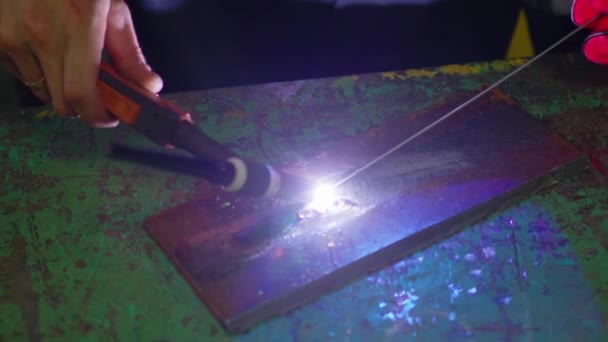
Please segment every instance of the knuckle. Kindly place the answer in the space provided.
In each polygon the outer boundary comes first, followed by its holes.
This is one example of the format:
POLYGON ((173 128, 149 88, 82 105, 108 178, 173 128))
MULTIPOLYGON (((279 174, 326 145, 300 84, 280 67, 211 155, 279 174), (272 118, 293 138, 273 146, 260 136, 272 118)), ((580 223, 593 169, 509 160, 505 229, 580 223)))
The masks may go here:
POLYGON ((37 44, 45 43, 49 39, 47 39, 49 32, 48 15, 45 15, 40 7, 35 5, 28 5, 25 11, 24 16, 24 27, 27 37, 37 44))

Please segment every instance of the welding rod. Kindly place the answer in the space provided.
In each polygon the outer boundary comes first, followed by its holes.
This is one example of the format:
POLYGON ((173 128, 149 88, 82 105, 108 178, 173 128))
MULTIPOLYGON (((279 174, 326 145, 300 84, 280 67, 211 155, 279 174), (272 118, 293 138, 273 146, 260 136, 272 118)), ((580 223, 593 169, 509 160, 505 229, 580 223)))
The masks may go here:
POLYGON ((535 62, 547 54, 580 31, 584 29, 596 20, 602 16, 602 14, 598 14, 567 34, 547 48, 512 71, 497 81, 482 90, 435 121, 402 141, 388 150, 352 172, 332 185, 333 188, 336 188, 347 182, 361 173, 402 148, 427 132, 433 129, 441 123, 479 99, 535 62))

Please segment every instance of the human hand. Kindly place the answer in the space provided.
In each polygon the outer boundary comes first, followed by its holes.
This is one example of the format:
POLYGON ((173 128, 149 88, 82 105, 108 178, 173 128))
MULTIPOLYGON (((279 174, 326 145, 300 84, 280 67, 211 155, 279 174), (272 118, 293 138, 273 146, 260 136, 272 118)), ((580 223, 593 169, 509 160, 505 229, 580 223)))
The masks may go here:
MULTIPOLYGON (((608 16, 602 16, 586 26, 594 32, 586 38, 583 44, 583 51, 585 55, 590 61, 601 64, 608 64, 608 16)), ((608 0, 574 0, 572 7, 571 14, 573 22, 579 26, 583 25, 596 16, 602 14, 608 14, 608 0)))
POLYGON ((97 85, 98 72, 104 47, 113 63, 113 66, 119 74, 154 93, 158 93, 162 87, 162 79, 152 71, 146 62, 137 39, 129 9, 123 0, 0 0, 0 62, 13 74, 30 87, 37 97, 46 102, 50 102, 59 114, 66 117, 80 116, 85 122, 95 127, 113 127, 118 124, 118 120, 105 111, 97 85))

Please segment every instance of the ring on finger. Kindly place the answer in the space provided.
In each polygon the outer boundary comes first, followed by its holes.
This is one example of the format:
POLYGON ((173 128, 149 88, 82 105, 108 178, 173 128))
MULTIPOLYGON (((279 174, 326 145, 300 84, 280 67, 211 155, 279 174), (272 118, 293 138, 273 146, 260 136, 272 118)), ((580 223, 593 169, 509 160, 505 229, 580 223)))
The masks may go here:
POLYGON ((23 84, 28 87, 32 89, 40 89, 44 86, 45 82, 45 77, 43 76, 38 80, 34 82, 27 82, 23 80, 22 81, 23 84))

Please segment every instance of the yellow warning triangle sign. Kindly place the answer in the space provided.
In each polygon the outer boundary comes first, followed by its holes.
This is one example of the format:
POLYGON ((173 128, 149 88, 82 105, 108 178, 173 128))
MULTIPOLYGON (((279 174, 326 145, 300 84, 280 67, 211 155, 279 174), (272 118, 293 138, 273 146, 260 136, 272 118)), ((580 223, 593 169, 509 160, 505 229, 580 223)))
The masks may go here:
POLYGON ((534 56, 535 52, 532 41, 529 29, 528 20, 526 15, 525 10, 521 9, 519 13, 515 28, 508 48, 506 58, 524 58, 534 56))

